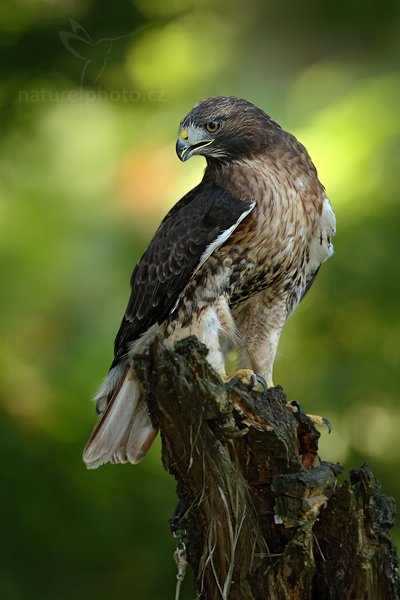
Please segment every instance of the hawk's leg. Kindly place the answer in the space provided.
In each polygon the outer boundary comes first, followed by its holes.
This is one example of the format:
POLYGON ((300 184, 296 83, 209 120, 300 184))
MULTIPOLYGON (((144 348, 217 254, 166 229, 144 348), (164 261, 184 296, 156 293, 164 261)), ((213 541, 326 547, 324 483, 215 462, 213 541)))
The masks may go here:
POLYGON ((287 314, 287 301, 286 297, 270 299, 267 291, 258 294, 242 305, 235 315, 238 329, 240 334, 239 363, 240 368, 251 368, 266 380, 268 387, 273 387, 273 366, 275 359, 282 329, 285 323, 287 314))

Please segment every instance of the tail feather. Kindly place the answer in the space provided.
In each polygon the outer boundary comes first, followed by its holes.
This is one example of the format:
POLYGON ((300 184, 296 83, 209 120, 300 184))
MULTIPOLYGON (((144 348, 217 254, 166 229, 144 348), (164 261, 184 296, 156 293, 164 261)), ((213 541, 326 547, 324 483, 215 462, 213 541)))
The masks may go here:
POLYGON ((104 413, 95 427, 83 453, 83 459, 88 469, 94 469, 107 462, 117 463, 130 462, 136 464, 141 460, 151 445, 157 433, 152 426, 142 394, 140 387, 131 369, 127 369, 123 375, 121 381, 110 398, 104 413))

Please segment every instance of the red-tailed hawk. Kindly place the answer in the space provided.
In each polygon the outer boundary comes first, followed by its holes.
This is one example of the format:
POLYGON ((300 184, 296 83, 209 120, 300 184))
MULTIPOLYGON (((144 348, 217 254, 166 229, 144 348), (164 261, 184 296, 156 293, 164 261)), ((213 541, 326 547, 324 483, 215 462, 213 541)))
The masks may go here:
POLYGON ((165 216, 146 251, 135 268, 131 278, 131 297, 115 341, 115 356, 107 377, 96 397, 98 413, 103 413, 84 451, 83 458, 88 468, 95 468, 106 462, 140 462, 157 433, 152 426, 131 359, 155 332, 161 332, 171 347, 178 340, 193 334, 209 348, 208 360, 221 375, 226 375, 222 341, 227 338, 238 350, 240 368, 253 370, 271 385, 273 366, 281 332, 286 320, 311 286, 321 265, 333 253, 332 238, 335 233, 335 216, 313 164, 304 146, 255 105, 235 97, 216 97, 205 100, 193 108, 181 123, 176 149, 179 158, 183 161, 198 153, 206 158, 207 166, 201 183, 182 198, 165 216))

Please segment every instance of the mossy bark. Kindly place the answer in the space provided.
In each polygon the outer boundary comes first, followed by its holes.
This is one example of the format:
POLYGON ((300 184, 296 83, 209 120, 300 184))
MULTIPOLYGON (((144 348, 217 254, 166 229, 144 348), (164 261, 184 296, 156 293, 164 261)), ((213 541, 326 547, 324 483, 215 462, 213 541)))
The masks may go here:
POLYGON ((178 343, 174 350, 168 349, 160 337, 156 337, 143 354, 134 357, 135 368, 144 388, 152 420, 161 431, 163 464, 177 481, 177 493, 185 509, 180 526, 187 531, 188 559, 193 569, 199 598, 243 600, 251 599, 288 600, 393 600, 400 599, 398 557, 393 543, 387 533, 393 523, 395 508, 393 500, 382 495, 380 487, 367 464, 351 472, 350 479, 340 484, 336 481, 342 467, 320 460, 318 453, 318 433, 306 415, 296 415, 287 407, 285 395, 279 386, 269 390, 266 399, 237 380, 225 385, 206 360, 207 349, 194 338, 188 338, 178 343))

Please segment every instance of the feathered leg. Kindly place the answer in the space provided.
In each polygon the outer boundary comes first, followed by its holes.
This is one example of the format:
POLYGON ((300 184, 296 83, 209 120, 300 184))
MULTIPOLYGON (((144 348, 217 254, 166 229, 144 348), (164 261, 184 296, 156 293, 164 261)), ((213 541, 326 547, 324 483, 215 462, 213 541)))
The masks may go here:
POLYGON ((273 367, 281 333, 287 317, 287 299, 284 297, 277 299, 270 303, 267 292, 261 292, 237 309, 234 315, 241 339, 239 350, 239 368, 244 369, 251 369, 266 380, 268 386, 273 387, 273 367))

